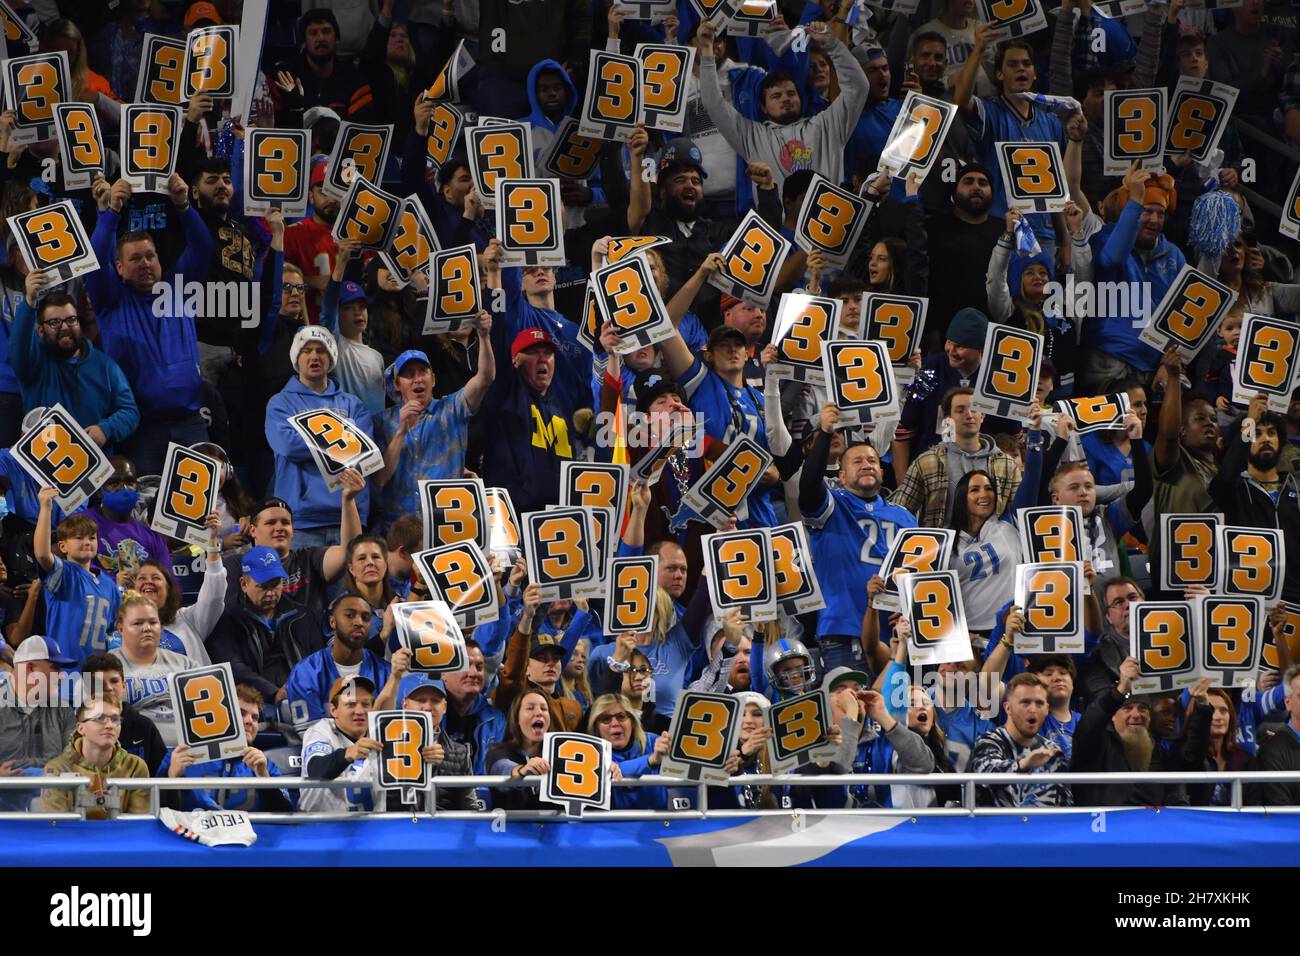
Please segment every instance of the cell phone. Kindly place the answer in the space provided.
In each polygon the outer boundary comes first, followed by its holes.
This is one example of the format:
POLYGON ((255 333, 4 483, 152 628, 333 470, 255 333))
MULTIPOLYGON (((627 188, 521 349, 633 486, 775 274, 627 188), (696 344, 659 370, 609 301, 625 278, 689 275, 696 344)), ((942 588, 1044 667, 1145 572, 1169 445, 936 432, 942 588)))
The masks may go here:
POLYGON ((912 63, 909 62, 906 66, 905 71, 905 77, 908 79, 915 79, 917 75, 916 71, 912 63))

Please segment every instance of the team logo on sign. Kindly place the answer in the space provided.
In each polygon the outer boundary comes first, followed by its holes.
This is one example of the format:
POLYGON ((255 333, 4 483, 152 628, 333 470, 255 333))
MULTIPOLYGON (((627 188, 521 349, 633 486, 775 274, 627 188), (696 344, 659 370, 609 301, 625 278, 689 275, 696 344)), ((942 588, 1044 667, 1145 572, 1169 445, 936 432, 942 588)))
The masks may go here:
POLYGON ((1088 554, 1088 544, 1084 533, 1081 508, 1076 505, 1052 505, 1019 509, 1017 516, 1023 559, 1025 563, 1075 562, 1084 560, 1088 554))
POLYGON ((1161 590, 1177 592, 1196 586, 1216 588, 1220 576, 1217 545, 1217 530, 1222 524, 1223 519, 1221 514, 1162 514, 1160 518, 1161 590))
POLYGON ((1258 672, 1267 618, 1263 599, 1257 596, 1237 596, 1207 595, 1199 599, 1202 670, 1220 687, 1254 687, 1258 672))
POLYGON ((468 130, 465 135, 471 176, 485 208, 496 210, 496 188, 499 180, 532 179, 532 148, 529 128, 523 124, 507 121, 488 123, 482 117, 479 125, 468 130))
POLYGON ((187 43, 183 41, 160 35, 145 34, 134 99, 135 103, 151 103, 160 105, 183 106, 187 100, 184 89, 184 83, 187 43))
POLYGON ((580 133, 604 140, 626 139, 631 130, 643 118, 642 105, 641 62, 637 58, 598 50, 591 50, 586 92, 580 122, 580 133))
POLYGON ((728 446, 726 450, 691 487, 681 499, 682 508, 689 510, 719 529, 733 517, 743 520, 748 514, 746 499, 754 489, 772 462, 772 456, 755 441, 747 436, 740 436, 728 446))
POLYGON ((995 35, 1000 38, 1024 36, 1045 28, 1047 24, 1045 11, 1040 0, 978 0, 978 17, 998 29, 995 35))
POLYGON ((645 257, 632 256, 600 269, 592 275, 591 282, 594 287, 594 299, 602 321, 611 322, 619 336, 618 353, 625 354, 672 337, 676 332, 645 257))
POLYGON ((166 192, 168 181, 176 166, 183 115, 181 107, 152 104, 128 104, 123 107, 120 140, 122 175, 136 191, 153 192, 166 192))
POLYGON ((1132 694, 1174 690, 1195 684, 1199 677, 1196 653, 1196 616, 1190 603, 1146 601, 1130 604, 1130 653, 1139 663, 1139 676, 1131 685, 1132 694))
POLYGON ((487 546, 487 512, 485 488, 481 479, 461 479, 421 480, 419 484, 422 523, 425 535, 425 548, 429 549, 465 541, 474 541, 484 550, 487 546))
POLYGON ((722 291, 765 307, 770 300, 778 273, 791 246, 790 242, 778 231, 761 219, 754 210, 749 210, 722 251, 723 267, 709 277, 709 283, 722 291))
POLYGON ((559 180, 553 179, 503 180, 497 183, 496 231, 505 253, 502 263, 508 266, 565 265, 559 180))
POLYGON ((1234 107, 1239 90, 1225 84, 1189 76, 1180 76, 1172 97, 1163 152, 1172 155, 1190 154, 1195 162, 1204 163, 1217 147, 1234 107))
POLYGON ((1280 597, 1285 574, 1286 554, 1281 530, 1273 528, 1258 528, 1219 526, 1217 530, 1217 543, 1221 566, 1221 580, 1218 590, 1225 594, 1262 597, 1270 605, 1280 597))
POLYGON ((423 711, 399 710, 395 711, 373 711, 368 714, 370 737, 381 744, 382 749, 378 755, 378 769, 377 784, 383 790, 427 790, 430 784, 431 768, 424 760, 422 750, 434 741, 431 715, 423 711))
POLYGON ((772 341, 777 350, 777 361, 767 368, 767 374, 779 379, 788 379, 820 385, 825 385, 825 372, 822 356, 825 342, 839 337, 842 302, 837 299, 794 293, 784 293, 781 298, 772 341))
POLYGON ((332 229, 335 242, 347 239, 353 240, 363 247, 381 249, 387 247, 398 226, 402 201, 396 196, 386 192, 360 176, 355 176, 332 229))
POLYGON ((222 465, 214 459, 183 446, 172 443, 168 449, 150 526, 161 534, 186 541, 195 546, 206 547, 211 539, 206 525, 207 517, 216 510, 222 465))
POLYGON ((1015 635, 1015 653, 1020 654, 1084 654, 1083 575, 1082 562, 1021 564, 1016 568, 1015 601, 1023 609, 1025 624, 1023 630, 1015 635))
POLYGON ((231 665, 227 662, 174 673, 171 679, 171 701, 178 729, 178 742, 214 760, 241 755, 248 746, 237 698, 231 665))
POLYGON ((1122 90, 1117 89, 1104 92, 1104 173, 1109 176, 1123 176, 1134 162, 1138 162, 1140 168, 1150 165, 1158 165, 1164 151, 1166 90, 1159 89, 1122 90))
POLYGON ((996 143, 998 161, 1007 196, 1007 206, 1028 213, 1061 212, 1069 200, 1069 192, 1059 145, 1055 142, 1014 142, 996 143))
POLYGON ((604 590, 591 510, 567 507, 528 513, 523 516, 525 557, 530 581, 541 585, 543 600, 554 600, 558 598, 599 597, 604 590))
POLYGON ((236 74, 235 59, 238 42, 238 27, 233 25, 215 25, 192 30, 187 37, 184 77, 185 86, 184 96, 187 101, 197 93, 205 93, 217 99, 234 96, 236 74))
POLYGON ((364 125, 344 121, 341 125, 328 161, 321 187, 326 194, 342 201, 349 193, 349 189, 358 177, 370 183, 380 183, 383 179, 393 132, 393 125, 364 125))
POLYGON ((647 633, 653 631, 655 598, 658 576, 658 555, 617 558, 612 560, 607 578, 606 611, 603 630, 608 635, 647 633))
POLYGON ((464 124, 464 114, 457 108, 447 103, 437 103, 434 108, 430 118, 430 123, 426 143, 426 165, 436 173, 449 161, 464 124))
POLYGON ((14 112, 14 123, 9 139, 10 148, 53 138, 55 134, 55 104, 71 99, 72 84, 69 75, 67 52, 60 51, 55 53, 39 53, 3 61, 6 109, 14 112))
POLYGON ((901 576, 899 582, 902 611, 910 625, 909 656, 913 663, 935 664, 970 660, 972 653, 957 572, 950 570, 928 572, 915 571, 901 576))
POLYGON ((908 90, 880 158, 880 168, 888 170, 893 177, 905 180, 915 171, 923 181, 940 156, 946 135, 956 115, 956 105, 908 90))
POLYGON ((279 208, 286 218, 305 215, 309 191, 307 164, 310 157, 309 133, 304 130, 267 129, 253 127, 246 132, 244 157, 245 211, 247 215, 264 216, 273 209, 279 208))
POLYGON ((64 200, 57 203, 15 215, 8 219, 10 231, 29 270, 47 270, 55 286, 100 267, 83 225, 70 200, 64 200))
POLYGON ((766 721, 773 733, 768 742, 770 765, 773 773, 781 773, 805 764, 828 759, 839 749, 828 743, 828 733, 832 714, 828 691, 817 690, 772 705, 766 712, 766 721))
POLYGON ((931 572, 944 570, 949 567, 957 532, 950 529, 922 528, 900 528, 895 535, 879 571, 886 588, 872 598, 872 606, 879 609, 896 611, 900 609, 900 595, 899 582, 902 576, 912 572, 931 572))
POLYGON ((76 511, 111 475, 113 468, 98 446, 60 403, 49 407, 36 423, 22 435, 10 451, 21 466, 40 486, 55 488, 59 494, 56 500, 66 515, 76 511))
POLYGON ((1041 359, 1044 349, 1044 335, 996 323, 990 323, 986 334, 984 354, 972 399, 972 407, 984 413, 1027 421, 1036 397, 1041 359))
POLYGON ((689 691, 678 696, 676 708, 669 732, 670 744, 668 753, 664 756, 660 772, 665 775, 724 784, 729 777, 724 768, 728 758, 736 749, 743 709, 737 696, 689 691))
POLYGON ((822 250, 832 265, 843 268, 856 245, 868 217, 868 203, 861 198, 836 186, 819 174, 815 174, 806 192, 795 226, 795 245, 805 251, 822 250))
POLYGON ((878 424, 899 417, 899 396, 897 383, 892 373, 888 355, 883 344, 877 341, 835 340, 826 343, 822 352, 829 397, 841 413, 837 428, 848 428, 863 424, 878 424))
POLYGON ((480 298, 477 253, 473 244, 435 252, 430 265, 430 284, 424 330, 425 335, 441 334, 455 330, 460 325, 475 318, 482 307, 480 298))
POLYGON ((71 190, 88 188, 95 175, 102 172, 106 165, 102 137, 97 115, 93 107, 84 103, 55 103, 54 108, 56 121, 55 130, 58 137, 64 184, 65 189, 71 190))
POLYGON ((451 608, 444 601, 401 602, 392 606, 399 644, 411 652, 411 667, 413 671, 434 674, 454 673, 467 669, 467 656, 462 633, 451 608))
POLYGON ((1246 405, 1257 394, 1262 392, 1267 396, 1269 409, 1284 413, 1288 408, 1300 365, 1300 325, 1266 316, 1246 314, 1238 346, 1238 357, 1233 366, 1233 401, 1246 405))
POLYGON ((402 202, 397 225, 387 248, 381 255, 395 282, 401 287, 405 287, 416 272, 428 271, 431 256, 438 249, 436 233, 421 202, 416 197, 406 197, 402 202))
POLYGON ((825 608, 825 601, 812 562, 812 552, 805 527, 801 521, 770 528, 774 582, 778 606, 791 616, 825 608))
POLYGON ((608 741, 587 735, 567 732, 548 732, 543 739, 543 756, 549 768, 542 785, 541 800, 561 806, 569 816, 582 817, 584 808, 595 807, 608 810, 611 798, 609 775, 612 749, 608 741))
POLYGON ((1176 346, 1187 362, 1194 357, 1217 330, 1222 319, 1231 309, 1239 294, 1225 285, 1186 264, 1157 307, 1140 335, 1142 341, 1162 352, 1171 344, 1176 346))
POLYGON ((542 159, 541 166, 544 173, 564 179, 587 181, 597 170, 604 141, 598 138, 584 135, 579 131, 579 123, 575 118, 566 116, 561 121, 551 145, 542 159))
POLYGON ((696 49, 692 46, 682 46, 638 43, 635 50, 635 57, 641 64, 641 93, 645 128, 681 134, 688 102, 688 83, 692 73, 696 49))
POLYGON ((1055 406, 1061 413, 1068 414, 1074 419, 1077 434, 1085 434, 1092 431, 1105 430, 1116 430, 1122 428, 1129 409, 1129 399, 1127 393, 1122 392, 1108 395, 1065 399, 1057 402, 1055 406))
POLYGON ((499 619, 498 596, 491 567, 483 552, 474 540, 463 540, 457 543, 422 551, 412 556, 434 599, 443 601, 451 608, 461 626, 472 627, 499 619))
POLYGON ((898 295, 887 293, 865 292, 862 297, 861 316, 862 338, 868 341, 879 341, 885 345, 896 380, 901 383, 909 383, 915 378, 915 370, 908 364, 913 353, 917 348, 928 310, 928 298, 898 295))
POLYGON ((776 598, 770 529, 761 528, 703 535, 702 546, 708 571, 707 582, 715 614, 720 620, 732 608, 744 611, 751 623, 776 619, 776 598))

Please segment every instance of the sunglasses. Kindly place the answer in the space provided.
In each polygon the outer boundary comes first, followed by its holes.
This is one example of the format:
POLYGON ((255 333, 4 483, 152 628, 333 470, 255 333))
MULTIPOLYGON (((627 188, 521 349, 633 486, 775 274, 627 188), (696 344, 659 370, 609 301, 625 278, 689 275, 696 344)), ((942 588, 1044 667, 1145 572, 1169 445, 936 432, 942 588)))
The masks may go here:
POLYGON ((625 712, 620 712, 611 714, 604 714, 596 718, 597 725, 607 725, 613 721, 617 721, 621 723, 629 722, 631 718, 629 714, 625 712))

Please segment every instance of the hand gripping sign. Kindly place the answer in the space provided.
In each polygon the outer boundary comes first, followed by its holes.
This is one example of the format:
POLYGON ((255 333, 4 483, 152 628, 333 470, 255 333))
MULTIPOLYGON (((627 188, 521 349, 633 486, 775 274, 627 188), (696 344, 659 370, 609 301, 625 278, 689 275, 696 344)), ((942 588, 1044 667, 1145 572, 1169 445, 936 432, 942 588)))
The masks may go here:
POLYGON ((70 200, 63 201, 18 214, 8 219, 11 234, 29 270, 45 269, 51 280, 47 290, 99 268, 99 263, 85 229, 70 200))
POLYGON ((466 670, 468 660, 462 633, 450 607, 443 601, 402 602, 392 605, 400 645, 411 652, 411 667, 413 671, 438 675, 466 670))
POLYGON ((123 178, 138 192, 167 192, 168 179, 175 170, 179 152, 180 136, 183 125, 183 110, 177 106, 135 103, 123 106, 120 133, 120 150, 123 178))
POLYGON ((671 744, 661 763, 661 773, 666 776, 681 777, 689 780, 725 784, 729 776, 725 769, 726 761, 736 749, 743 710, 739 699, 733 695, 688 691, 679 695, 669 735, 671 744))
POLYGON ((9 450, 16 460, 40 487, 53 487, 58 493, 56 501, 66 515, 79 509, 93 493, 99 489, 112 473, 112 466, 99 447, 60 403, 48 408, 9 450))
POLYGON ((423 759, 423 750, 435 740, 431 714, 426 712, 411 710, 391 710, 387 711, 371 711, 368 716, 370 738, 381 743, 381 750, 377 757, 378 769, 377 782, 380 789, 399 791, 406 794, 430 789, 432 767, 423 759))
POLYGON ((543 757, 549 769, 542 783, 541 800, 562 807, 566 815, 581 818, 586 808, 609 809, 611 800, 611 745, 607 740, 583 734, 564 732, 547 732, 543 740, 543 757))
POLYGON ((170 691, 173 711, 177 725, 177 741, 212 761, 240 756, 248 747, 230 663, 224 662, 172 674, 170 691))
POLYGON ((839 338, 842 302, 836 299, 797 293, 783 293, 779 304, 772 341, 777 350, 777 360, 767 368, 767 374, 779 379, 787 379, 825 386, 825 370, 822 357, 825 342, 839 338))
POLYGON ((1024 629, 1014 636, 1016 654, 1084 654, 1083 581, 1082 561, 1022 564, 1016 568, 1015 601, 1023 609, 1025 621, 1024 629))
POLYGON ((72 89, 66 52, 59 51, 54 53, 41 53, 5 60, 3 66, 5 93, 5 109, 14 112, 14 123, 9 139, 10 148, 53 138, 56 119, 54 110, 55 104, 72 100, 72 89))
POLYGON ((150 527, 166 536, 182 540, 199 547, 208 547, 211 534, 206 526, 208 515, 216 511, 222 466, 216 459, 175 443, 170 442, 156 497, 150 527))

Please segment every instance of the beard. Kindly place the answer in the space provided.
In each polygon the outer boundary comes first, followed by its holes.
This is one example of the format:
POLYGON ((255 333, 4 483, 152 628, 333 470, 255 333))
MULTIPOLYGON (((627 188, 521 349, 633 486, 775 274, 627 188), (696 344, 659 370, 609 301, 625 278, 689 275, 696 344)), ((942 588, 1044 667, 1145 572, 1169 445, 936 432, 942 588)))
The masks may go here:
POLYGON ((1145 728, 1133 728, 1124 732, 1120 735, 1124 750, 1127 764, 1132 771, 1145 771, 1149 769, 1155 744, 1151 736, 1145 728))
POLYGON ((991 199, 981 193, 963 196, 954 193, 954 206, 971 215, 977 215, 987 212, 991 205, 991 199))
POLYGON ((1266 471, 1275 467, 1279 461, 1280 455, 1278 450, 1271 448, 1267 448, 1257 452, 1248 453, 1248 461, 1250 465, 1262 471, 1266 471))
POLYGON ((66 347, 62 346, 57 339, 53 340, 42 340, 43 345, 47 353, 57 359, 67 360, 79 353, 81 347, 81 343, 80 339, 74 339, 72 344, 66 347))
POLYGON ((691 223, 697 218, 700 204, 698 200, 692 208, 687 206, 671 195, 665 198, 665 208, 671 218, 677 221, 691 223))

